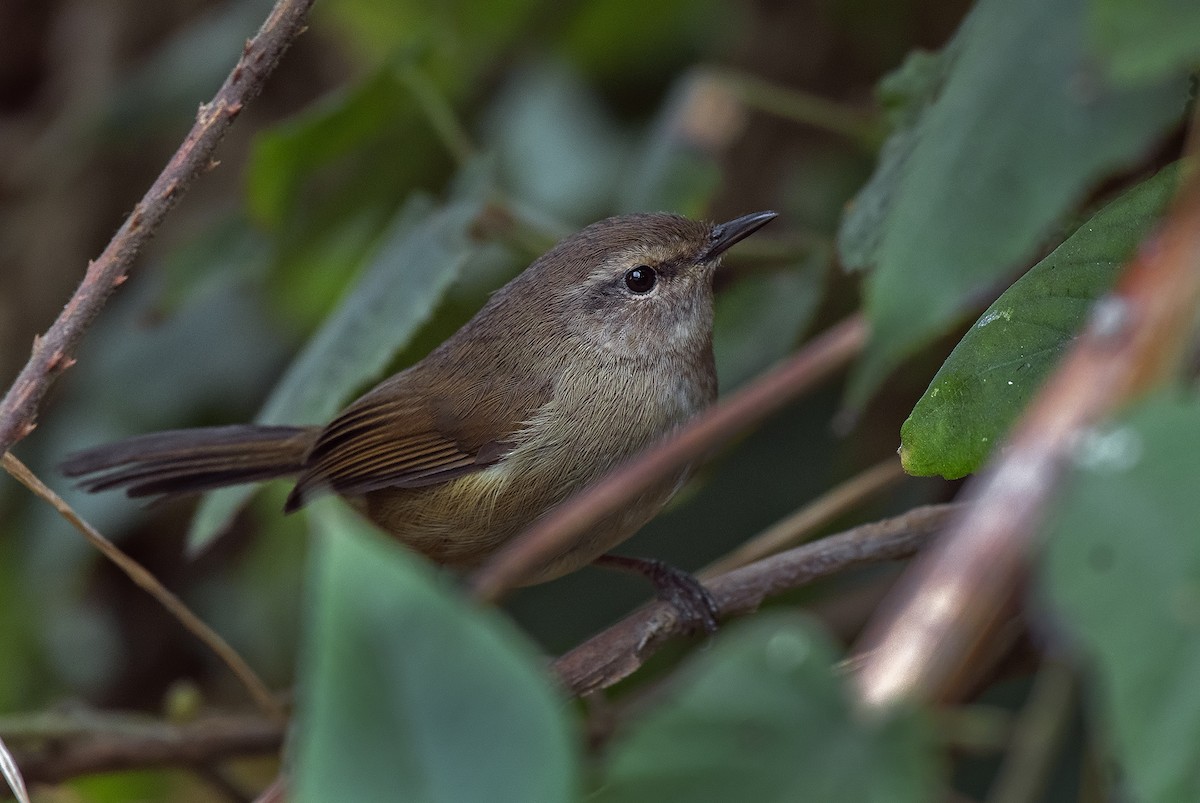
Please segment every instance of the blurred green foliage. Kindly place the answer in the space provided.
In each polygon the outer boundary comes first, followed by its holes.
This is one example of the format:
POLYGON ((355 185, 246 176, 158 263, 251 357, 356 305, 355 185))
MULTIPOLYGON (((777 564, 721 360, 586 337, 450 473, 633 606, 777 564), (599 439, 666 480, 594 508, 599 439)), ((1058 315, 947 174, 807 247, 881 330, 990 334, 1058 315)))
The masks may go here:
MULTIPOLYGON (((244 113, 216 171, 177 210, 135 278, 100 319, 22 455, 44 478, 70 449, 140 432, 240 420, 317 421, 392 370, 413 363, 468 319, 493 291, 566 232, 610 213, 664 209, 712 219, 773 207, 783 213, 772 229, 732 253, 718 279, 715 346, 722 392, 730 392, 796 349, 804 335, 861 306, 856 285, 831 270, 834 255, 862 275, 874 340, 847 397, 867 413, 849 436, 832 433, 842 388, 813 392, 728 449, 627 549, 697 568, 895 447, 902 419, 908 467, 957 477, 977 467, 1035 390, 981 378, 1038 350, 1044 376, 1124 257, 1163 210, 1168 180, 1159 176, 1102 210, 984 313, 1014 312, 971 329, 916 405, 945 352, 933 346, 1053 243, 1049 239, 1105 180, 1121 187, 1161 166, 1152 153, 1183 117, 1200 22, 1190 5, 1092 0, 980 0, 954 35, 962 4, 860 0, 834 3, 634 2, 323 0, 264 97, 244 113), (891 126, 872 177, 864 149, 883 118, 891 126), (875 88, 879 117, 856 103, 904 51, 912 54, 875 88), (766 103, 752 88, 803 92, 793 104, 766 103), (953 377, 955 407, 933 404, 953 377)), ((274 484, 248 502, 249 492, 142 509, 119 496, 63 492, 74 507, 141 558, 280 689, 300 670, 297 792, 302 799, 371 799, 403 788, 417 798, 574 799, 584 787, 603 799, 763 797, 905 801, 937 798, 945 759, 929 724, 906 713, 887 723, 860 722, 830 668, 892 573, 870 570, 786 595, 780 606, 811 605, 825 626, 772 616, 720 635, 709 650, 675 670, 685 646, 656 660, 624 688, 664 687, 651 707, 618 709, 627 720, 587 768, 579 717, 555 695, 527 638, 498 617, 463 604, 444 583, 331 502, 309 520, 281 517, 282 488, 274 484), (199 557, 183 558, 189 521, 199 557)), ((1118 470, 1080 469, 1047 560, 1045 589, 1099 678, 1100 727, 1139 795, 1168 801, 1191 780, 1182 762, 1199 718, 1174 669, 1187 665, 1190 553, 1181 551, 1196 517, 1180 484, 1195 475, 1189 403, 1151 405, 1115 432, 1134 433, 1145 460, 1118 470), (1129 535, 1156 528, 1145 560, 1126 559, 1129 535), (1156 739, 1155 724, 1170 708, 1174 745, 1156 739), (1151 641, 1145 622, 1169 619, 1171 628, 1151 641)), ((196 678, 203 709, 247 704, 220 665, 94 555, 50 510, 3 484, 0 503, 0 712, 31 711, 71 698, 93 705, 153 709, 178 678, 196 678)), ((67 206, 95 252, 162 160, 148 140, 170 149, 270 4, 258 0, 150 12, 101 88, 82 81, 47 133, 37 107, 25 119, 32 172, 47 168, 38 213, 67 206), (106 170, 124 195, 105 186, 74 207, 55 192, 106 170)), ((643 586, 583 572, 515 595, 507 610, 542 649, 564 650, 646 596, 643 586)), ((73 782, 79 800, 210 799, 212 790, 186 773, 138 772, 73 782)), ((947 494, 946 485, 925 480, 863 505, 839 525, 877 518, 947 494)), ((73 76, 96 74, 84 48, 58 49, 73 76)), ((83 258, 52 266, 73 281, 83 258)), ((25 304, 15 290, 0 319, 25 304)))
POLYGON ((421 559, 402 551, 335 500, 324 500, 311 513, 318 545, 315 573, 308 600, 307 638, 300 672, 294 791, 299 800, 545 801, 571 800, 579 783, 575 739, 567 717, 567 707, 539 665, 535 650, 494 610, 475 610, 421 559))
POLYGON ((1041 568, 1044 592, 1077 649, 1091 660, 1089 678, 1098 723, 1106 729, 1122 762, 1123 784, 1132 800, 1185 803, 1200 797, 1200 769, 1195 760, 1195 747, 1200 741, 1200 697, 1193 679, 1200 657, 1200 543, 1197 539, 1200 499, 1194 488, 1196 457, 1200 448, 1200 407, 1194 395, 1173 391, 1147 400, 1110 427, 1091 433, 1077 450, 1071 486, 1056 502, 1057 513, 1047 530, 1047 546, 1041 568))
POLYGON ((608 803, 674 799, 715 802, 742 799, 761 801, 852 800, 868 803, 915 803, 937 797, 937 768, 928 731, 912 712, 902 711, 876 722, 856 717, 844 688, 831 672, 836 653, 815 627, 787 615, 767 614, 752 622, 732 626, 718 637, 711 650, 697 656, 679 671, 659 703, 625 731, 610 750, 596 799, 608 803))
POLYGON ((1098 179, 1128 164, 1179 121, 1187 95, 1186 72, 1172 63, 1135 87, 1115 85, 1089 65, 1095 60, 1086 39, 1087 4, 1082 0, 980 0, 937 65, 910 61, 904 74, 905 96, 922 109, 903 114, 899 146, 885 152, 900 164, 885 162, 880 171, 889 178, 869 184, 866 192, 882 194, 882 198, 860 195, 856 202, 872 225, 858 224, 859 236, 877 244, 870 250, 842 241, 856 255, 865 249, 875 266, 866 281, 866 311, 873 324, 871 343, 850 387, 849 404, 859 407, 899 361, 952 326, 968 303, 1027 259, 1038 242, 1098 179))

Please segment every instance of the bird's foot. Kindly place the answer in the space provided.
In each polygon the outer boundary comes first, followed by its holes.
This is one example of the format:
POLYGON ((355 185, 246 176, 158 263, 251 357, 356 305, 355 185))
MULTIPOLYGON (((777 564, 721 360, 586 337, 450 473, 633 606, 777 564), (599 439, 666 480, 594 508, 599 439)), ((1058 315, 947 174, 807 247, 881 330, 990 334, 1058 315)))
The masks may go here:
POLYGON ((637 573, 645 577, 655 586, 657 599, 674 606, 685 628, 691 632, 703 631, 711 635, 717 630, 719 609, 714 598, 695 576, 660 560, 637 558, 608 554, 603 554, 593 562, 597 565, 637 573))

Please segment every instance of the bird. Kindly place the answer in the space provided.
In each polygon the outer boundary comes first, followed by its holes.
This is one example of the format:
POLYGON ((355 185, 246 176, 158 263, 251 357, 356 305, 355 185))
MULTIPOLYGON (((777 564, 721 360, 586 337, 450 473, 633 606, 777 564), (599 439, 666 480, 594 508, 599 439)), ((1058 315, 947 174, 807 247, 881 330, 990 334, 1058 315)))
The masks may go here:
MULTIPOLYGON (((565 238, 496 292, 470 321, 418 362, 374 386, 323 426, 232 425, 174 430, 142 435, 76 452, 63 461, 60 470, 90 492, 121 488, 131 497, 184 494, 285 477, 295 478, 283 511, 296 511, 321 492, 334 492, 404 544, 440 564, 459 570, 473 569, 544 514, 676 428, 714 401, 718 392, 712 345, 714 273, 728 249, 777 217, 765 210, 715 225, 668 213, 638 213, 605 218, 565 238)), ((693 578, 663 563, 608 554, 661 510, 690 474, 690 466, 645 487, 636 499, 598 524, 584 537, 532 569, 527 584, 551 580, 593 562, 640 571, 652 579, 662 595, 700 619, 706 630, 715 625, 712 601, 693 578)))

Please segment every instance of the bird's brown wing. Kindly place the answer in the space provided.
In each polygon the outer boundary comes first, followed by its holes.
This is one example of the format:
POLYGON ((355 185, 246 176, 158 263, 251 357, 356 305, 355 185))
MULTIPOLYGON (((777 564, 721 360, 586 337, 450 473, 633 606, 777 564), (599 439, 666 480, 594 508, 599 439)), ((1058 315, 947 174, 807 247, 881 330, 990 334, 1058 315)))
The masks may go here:
POLYGON ((306 458, 304 468, 284 507, 288 512, 302 506, 308 498, 323 488, 351 497, 386 488, 417 488, 441 483, 497 463, 513 446, 511 439, 549 396, 549 387, 519 387, 511 378, 494 389, 482 381, 463 387, 452 401, 404 391, 404 383, 385 383, 356 401, 323 429, 306 458))

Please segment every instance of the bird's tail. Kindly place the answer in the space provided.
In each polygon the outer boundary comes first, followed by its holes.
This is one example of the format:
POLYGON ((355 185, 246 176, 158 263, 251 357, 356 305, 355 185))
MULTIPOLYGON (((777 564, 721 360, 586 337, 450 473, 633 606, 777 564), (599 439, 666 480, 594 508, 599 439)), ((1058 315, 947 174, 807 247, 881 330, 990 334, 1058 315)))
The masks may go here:
POLYGON ((91 492, 123 488, 130 497, 197 492, 295 474, 301 470, 305 457, 319 430, 312 428, 276 426, 237 425, 166 431, 134 437, 74 453, 61 464, 60 469, 66 476, 82 478, 80 486, 91 492))

